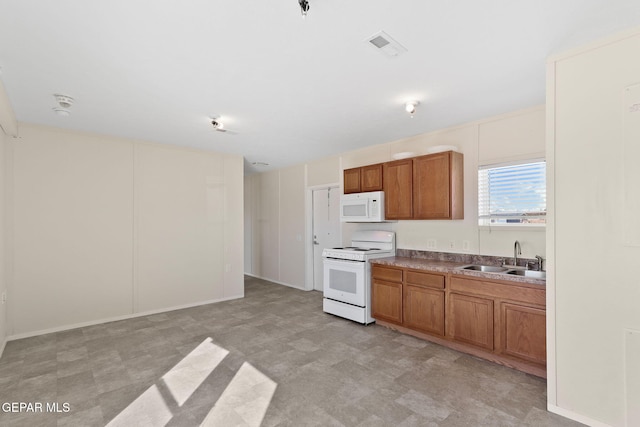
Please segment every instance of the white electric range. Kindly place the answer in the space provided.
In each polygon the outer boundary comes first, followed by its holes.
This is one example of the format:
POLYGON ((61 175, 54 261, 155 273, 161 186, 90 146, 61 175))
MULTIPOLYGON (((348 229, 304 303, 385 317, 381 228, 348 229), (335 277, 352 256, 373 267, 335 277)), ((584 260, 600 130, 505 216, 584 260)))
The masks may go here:
POLYGON ((395 256, 395 233, 387 231, 355 231, 352 237, 351 246, 323 250, 324 293, 323 306, 323 311, 364 324, 375 322, 371 315, 371 265, 368 260, 380 258, 395 256))

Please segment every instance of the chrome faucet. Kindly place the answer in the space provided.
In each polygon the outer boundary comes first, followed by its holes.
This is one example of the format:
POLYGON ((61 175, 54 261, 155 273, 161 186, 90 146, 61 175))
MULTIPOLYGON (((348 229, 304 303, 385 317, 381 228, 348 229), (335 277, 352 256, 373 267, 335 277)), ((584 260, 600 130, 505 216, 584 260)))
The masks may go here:
POLYGON ((543 262, 544 260, 542 256, 536 255, 535 257, 537 260, 538 267, 537 270, 540 271, 544 271, 543 268, 543 262))
POLYGON ((518 255, 521 255, 521 247, 519 241, 516 240, 514 244, 514 266, 517 266, 518 255))

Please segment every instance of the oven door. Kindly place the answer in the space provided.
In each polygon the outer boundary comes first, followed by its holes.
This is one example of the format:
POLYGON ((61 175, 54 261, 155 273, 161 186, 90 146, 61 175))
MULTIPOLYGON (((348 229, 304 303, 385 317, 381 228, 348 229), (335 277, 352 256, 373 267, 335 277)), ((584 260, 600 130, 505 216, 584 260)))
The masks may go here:
POLYGON ((366 307, 366 286, 368 286, 367 273, 368 262, 351 261, 326 258, 323 260, 324 284, 324 297, 338 301, 362 307, 366 307))

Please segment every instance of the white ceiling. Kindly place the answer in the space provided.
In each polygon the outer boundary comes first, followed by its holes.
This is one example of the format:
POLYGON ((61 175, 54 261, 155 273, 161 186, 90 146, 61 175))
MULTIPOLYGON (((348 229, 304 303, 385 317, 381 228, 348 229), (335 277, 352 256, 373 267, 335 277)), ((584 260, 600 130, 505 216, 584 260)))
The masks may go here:
POLYGON ((640 24, 639 0, 401 0, 311 0, 308 18, 302 20, 297 0, 250 1, 246 0, 113 0, 100 2, 81 0, 0 0, 0 64, 3 81, 18 121, 244 155, 246 172, 273 169, 374 144, 387 142, 505 112, 545 103, 545 59, 550 55, 640 24), (364 40, 383 29, 409 50, 398 58, 386 58, 364 40), (54 115, 54 92, 74 97, 76 102, 69 117, 54 115), (210 116, 222 114, 227 128, 238 131, 236 136, 212 131, 210 116), (413 120, 402 107, 410 98, 422 101, 413 120), (255 161, 270 163, 269 167, 250 166, 255 161))

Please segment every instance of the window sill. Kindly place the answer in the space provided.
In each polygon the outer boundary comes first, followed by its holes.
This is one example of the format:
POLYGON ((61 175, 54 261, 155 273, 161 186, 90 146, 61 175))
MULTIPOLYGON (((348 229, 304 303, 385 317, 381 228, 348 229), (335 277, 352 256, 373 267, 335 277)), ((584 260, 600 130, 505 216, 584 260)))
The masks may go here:
POLYGON ((536 232, 546 232, 546 225, 479 225, 480 230, 493 232, 494 231, 513 231, 536 232))

